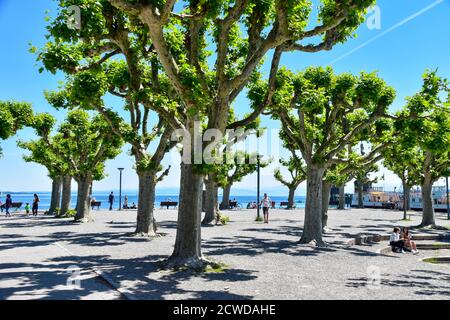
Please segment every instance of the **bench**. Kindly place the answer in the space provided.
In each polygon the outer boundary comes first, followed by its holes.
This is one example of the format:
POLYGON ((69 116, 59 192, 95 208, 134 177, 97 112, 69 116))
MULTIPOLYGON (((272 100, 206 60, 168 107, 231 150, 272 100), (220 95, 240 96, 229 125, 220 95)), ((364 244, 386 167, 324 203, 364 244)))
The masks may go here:
MULTIPOLYGON (((22 207, 23 203, 21 202, 13 202, 11 208, 16 210, 15 211, 21 210, 19 209, 22 207)), ((2 210, 5 210, 6 208, 6 204, 3 204, 1 207, 2 210)))
MULTIPOLYGON (((289 206, 289 202, 285 201, 281 201, 283 202, 280 202, 280 207, 287 207, 289 206)), ((297 205, 293 204, 293 208, 297 207, 295 206, 297 205)))
POLYGON ((92 201, 91 203, 91 207, 93 211, 96 206, 98 211, 99 209, 100 211, 101 203, 101 202, 96 201, 92 201))
POLYGON ((161 202, 160 204, 161 208, 166 207, 168 210, 171 207, 177 208, 178 206, 178 202, 172 202, 164 201, 166 202, 161 202))
POLYGON ((229 201, 229 205, 230 209, 237 208, 238 206, 238 202, 236 201, 229 201))

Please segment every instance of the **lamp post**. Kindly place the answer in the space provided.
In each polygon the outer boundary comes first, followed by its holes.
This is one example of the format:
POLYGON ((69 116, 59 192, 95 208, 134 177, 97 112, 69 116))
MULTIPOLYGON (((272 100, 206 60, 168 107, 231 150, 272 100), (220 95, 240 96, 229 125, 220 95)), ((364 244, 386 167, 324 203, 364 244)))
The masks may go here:
POLYGON ((124 169, 125 168, 118 168, 118 169, 120 173, 120 178, 119 195, 119 211, 123 210, 122 209, 122 173, 124 169))
POLYGON ((261 220, 260 219, 260 158, 258 153, 257 158, 257 221, 261 220))
MULTIPOLYGON (((258 222, 261 218, 260 217, 260 156, 258 148, 257 149, 257 220, 258 222)), ((257 138, 258 142, 257 144, 259 147, 259 141, 260 133, 258 129, 257 131, 257 138)))

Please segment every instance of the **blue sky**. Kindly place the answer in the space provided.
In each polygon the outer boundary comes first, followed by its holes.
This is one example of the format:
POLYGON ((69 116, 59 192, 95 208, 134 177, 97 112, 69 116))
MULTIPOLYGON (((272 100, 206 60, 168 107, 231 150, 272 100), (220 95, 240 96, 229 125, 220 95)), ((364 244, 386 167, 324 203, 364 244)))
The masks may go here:
MULTIPOLYGON (((346 72, 375 71, 397 90, 397 98, 392 107, 392 111, 402 107, 405 97, 411 95, 420 88, 422 74, 426 68, 439 68, 440 75, 450 78, 449 54, 450 50, 450 0, 379 0, 378 4, 381 14, 381 29, 370 29, 366 23, 359 28, 358 37, 335 47, 332 51, 312 54, 306 53, 290 53, 283 57, 282 64, 297 71, 311 65, 332 65, 337 72, 346 72)), ((45 11, 50 9, 50 15, 56 11, 56 2, 49 0, 0 0, 0 37, 2 45, 0 52, 0 100, 13 99, 31 102, 37 112, 52 112, 60 119, 64 116, 64 112, 56 112, 48 105, 43 97, 43 90, 57 89, 58 81, 63 79, 61 75, 39 74, 34 55, 28 53, 28 42, 38 47, 45 42, 45 11)), ((16 139, 29 139, 34 136, 30 130, 23 130, 15 137, 1 143, 5 154, 0 160, 0 190, 31 191, 50 190, 50 182, 43 167, 33 164, 25 163, 22 159, 23 152, 16 147, 16 139)), ((137 189, 137 178, 132 168, 134 160, 126 154, 127 147, 121 155, 107 163, 108 178, 94 184, 94 190, 103 190, 116 189, 118 184, 118 167, 125 167, 124 189, 137 189)), ((273 165, 263 171, 262 183, 266 189, 278 194, 286 193, 272 178, 273 165)), ((179 174, 176 164, 170 175, 160 184, 160 189, 177 187, 179 174)), ((401 185, 397 178, 382 168, 387 180, 379 183, 389 189, 401 185)), ((248 112, 248 104, 244 94, 237 99, 234 105, 239 113, 248 112)), ((256 179, 254 175, 246 178, 235 187, 250 190, 254 189, 256 179)), ((263 123, 268 129, 275 129, 279 126, 277 122, 264 118, 263 123)), ((169 154, 164 161, 166 165, 176 162, 169 154)), ((298 194, 304 194, 305 184, 298 189, 298 194)), ((113 104, 120 108, 120 104, 111 99, 113 104)), ((348 191, 354 190, 350 185, 348 191)))

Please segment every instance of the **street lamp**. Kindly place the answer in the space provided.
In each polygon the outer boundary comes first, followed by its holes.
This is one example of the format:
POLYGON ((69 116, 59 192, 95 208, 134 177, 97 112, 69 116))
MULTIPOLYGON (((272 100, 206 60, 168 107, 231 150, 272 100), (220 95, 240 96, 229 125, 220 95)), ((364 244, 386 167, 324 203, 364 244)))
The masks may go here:
POLYGON ((125 168, 118 168, 118 169, 120 173, 120 179, 119 196, 119 211, 123 210, 122 209, 122 203, 121 205, 122 199, 122 173, 124 169, 125 168))
MULTIPOLYGON (((260 221, 261 217, 260 216, 260 156, 258 148, 257 149, 257 221, 260 221)), ((259 146, 259 144, 260 132, 258 128, 256 133, 257 137, 257 146, 259 146)))
POLYGON ((260 219, 260 156, 258 152, 257 157, 257 221, 261 220, 260 219))

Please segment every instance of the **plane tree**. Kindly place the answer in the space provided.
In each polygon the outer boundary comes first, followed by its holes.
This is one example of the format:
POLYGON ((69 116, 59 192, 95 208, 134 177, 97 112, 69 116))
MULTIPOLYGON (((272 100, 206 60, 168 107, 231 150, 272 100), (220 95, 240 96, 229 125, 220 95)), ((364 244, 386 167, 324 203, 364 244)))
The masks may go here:
POLYGON ((64 177, 69 173, 69 167, 59 155, 52 152, 54 147, 47 147, 47 141, 43 137, 48 136, 56 121, 53 116, 44 113, 35 115, 33 121, 32 126, 40 138, 36 140, 26 141, 18 141, 17 145, 21 148, 28 151, 28 154, 24 155, 23 157, 26 162, 32 162, 37 163, 45 167, 48 171, 48 175, 52 182, 52 188, 50 204, 47 214, 55 214, 59 208, 61 216, 65 214, 70 204, 70 194, 67 198, 67 186, 65 186, 63 199, 65 203, 61 203, 61 194, 64 177), (61 208, 67 208, 62 211, 61 208))
POLYGON ((395 135, 392 139, 389 145, 383 152, 383 165, 399 177, 402 183, 403 195, 403 219, 407 220, 407 212, 410 207, 410 192, 411 188, 420 183, 417 179, 417 169, 420 168, 422 161, 418 147, 404 141, 404 135, 395 135))
POLYGON ((300 151, 306 164, 307 188, 307 194, 305 210, 305 220, 301 243, 309 243, 313 241, 318 245, 324 245, 322 238, 322 188, 326 171, 334 165, 350 163, 351 159, 343 157, 342 153, 349 145, 353 145, 362 140, 373 140, 370 152, 364 156, 366 161, 376 157, 385 146, 383 140, 389 128, 387 124, 391 117, 388 108, 395 97, 395 91, 374 73, 362 73, 356 76, 347 73, 336 75, 331 68, 311 67, 302 72, 295 74, 285 69, 280 70, 277 79, 277 84, 272 106, 272 117, 280 120, 290 144, 294 145, 296 150, 300 151))
MULTIPOLYGON (((99 115, 90 116, 89 113, 79 109, 74 109, 69 112, 64 122, 59 126, 54 134, 52 134, 52 128, 55 121, 51 115, 45 113, 45 120, 42 125, 38 127, 37 134, 42 138, 37 141, 42 150, 48 149, 52 156, 46 160, 53 161, 55 156, 58 162, 64 163, 68 168, 64 168, 64 172, 74 178, 78 185, 77 196, 77 209, 75 221, 84 222, 88 222, 92 220, 90 212, 90 198, 93 181, 104 179, 105 174, 104 170, 106 161, 115 157, 121 152, 122 140, 112 133, 108 123, 99 115)), ((24 147, 28 147, 25 143, 24 147)))
MULTIPOLYGON (((172 108, 165 105, 150 106, 161 117, 185 131, 186 135, 193 137, 197 127, 196 122, 203 121, 210 127, 224 132, 226 128, 239 128, 258 117, 267 104, 262 104, 251 112, 249 116, 230 124, 228 118, 231 104, 246 86, 271 50, 269 87, 273 89, 275 77, 282 53, 288 51, 313 52, 330 49, 337 43, 345 42, 364 19, 366 9, 376 1, 369 0, 322 1, 317 12, 311 2, 245 0, 209 2, 196 0, 181 2, 174 0, 161 1, 129 0, 88 1, 84 0, 66 1, 60 0, 59 7, 66 10, 69 5, 77 4, 81 6, 82 25, 80 32, 74 31, 61 42, 54 43, 64 60, 68 61, 67 68, 71 69, 79 67, 77 54, 66 53, 67 43, 83 39, 96 48, 103 48, 99 63, 113 54, 118 48, 109 46, 104 33, 91 38, 89 31, 98 28, 90 23, 89 17, 99 17, 99 21, 108 21, 110 12, 114 13, 112 32, 116 31, 123 17, 129 38, 143 39, 140 48, 153 53, 180 101, 179 107, 172 108), (309 26, 310 16, 318 14, 318 25, 309 26)), ((201 164, 194 161, 209 144, 205 144, 197 151, 192 138, 190 149, 195 151, 181 164, 179 216, 174 250, 167 267, 187 266, 196 268, 208 263, 203 257, 201 251, 201 216, 203 181, 205 174, 201 164)), ((133 79, 141 79, 134 71, 132 64, 127 64, 133 79)), ((264 100, 270 101, 273 90, 269 90, 264 100)), ((52 35, 59 34, 61 30, 55 29, 52 35)), ((142 65, 150 65, 150 61, 146 59, 142 65)), ((148 87, 144 81, 141 86, 148 87)))
POLYGON ((305 181, 306 177, 304 169, 304 164, 301 158, 292 149, 291 156, 287 159, 279 159, 280 164, 286 168, 289 173, 289 178, 283 177, 280 168, 275 169, 274 174, 275 179, 281 183, 288 188, 289 192, 287 209, 291 209, 294 208, 294 204, 295 192, 300 184, 305 181))
POLYGON ((60 107, 69 107, 75 105, 86 110, 97 110, 109 124, 111 131, 131 146, 130 154, 134 157, 135 163, 134 167, 139 181, 138 191, 137 216, 135 235, 151 237, 156 235, 156 223, 153 215, 156 185, 168 175, 170 167, 164 168, 161 163, 165 155, 174 145, 170 139, 175 128, 179 128, 172 119, 172 114, 177 112, 178 101, 167 78, 161 70, 161 66, 156 56, 151 42, 148 38, 146 26, 134 19, 133 23, 126 14, 110 5, 107 1, 93 1, 76 0, 72 1, 59 1, 59 13, 50 23, 48 37, 50 41, 42 49, 32 48, 42 63, 41 71, 46 70, 54 73, 60 70, 66 73, 67 78, 64 95, 57 93, 48 93, 49 98, 60 107), (68 14, 67 10, 70 5, 80 6, 82 22, 79 30, 72 29, 67 25, 68 14), (111 96, 122 100, 122 107, 113 107, 111 96), (153 110, 158 110, 165 116, 158 116, 153 110))

